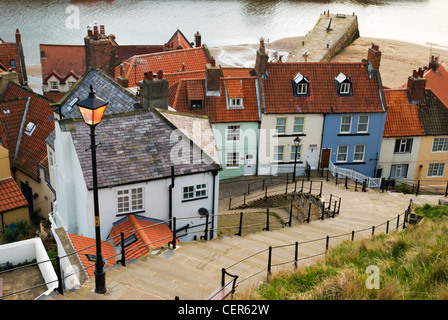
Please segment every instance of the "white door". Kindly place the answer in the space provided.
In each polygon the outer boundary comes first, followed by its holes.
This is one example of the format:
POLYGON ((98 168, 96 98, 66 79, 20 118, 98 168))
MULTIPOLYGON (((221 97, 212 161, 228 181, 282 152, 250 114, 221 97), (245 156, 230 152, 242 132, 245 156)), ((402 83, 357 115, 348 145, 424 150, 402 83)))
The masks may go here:
POLYGON ((255 159, 254 154, 249 153, 245 155, 245 162, 244 171, 244 175, 254 175, 255 173, 255 159))
POLYGON ((308 148, 307 153, 307 161, 309 165, 310 165, 312 170, 316 170, 317 169, 318 159, 318 148, 308 148))

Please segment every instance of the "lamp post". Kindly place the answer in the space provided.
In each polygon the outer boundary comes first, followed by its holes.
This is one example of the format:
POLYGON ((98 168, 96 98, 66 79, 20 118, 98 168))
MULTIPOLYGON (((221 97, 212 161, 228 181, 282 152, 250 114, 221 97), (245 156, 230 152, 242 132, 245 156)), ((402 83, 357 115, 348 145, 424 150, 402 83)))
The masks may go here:
POLYGON ((90 128, 91 143, 90 147, 92 154, 92 173, 93 181, 94 203, 95 226, 96 248, 95 278, 95 292, 99 294, 104 294, 106 291, 104 265, 101 249, 101 241, 98 196, 97 175, 96 153, 95 132, 96 125, 99 124, 104 113, 108 103, 101 99, 97 98, 92 86, 90 84, 90 92, 88 97, 77 103, 78 106, 84 121, 90 128))
POLYGON ((294 169, 293 174, 293 182, 297 181, 296 180, 296 165, 297 161, 298 149, 301 139, 300 140, 299 136, 296 136, 295 140, 294 138, 295 151, 294 169))

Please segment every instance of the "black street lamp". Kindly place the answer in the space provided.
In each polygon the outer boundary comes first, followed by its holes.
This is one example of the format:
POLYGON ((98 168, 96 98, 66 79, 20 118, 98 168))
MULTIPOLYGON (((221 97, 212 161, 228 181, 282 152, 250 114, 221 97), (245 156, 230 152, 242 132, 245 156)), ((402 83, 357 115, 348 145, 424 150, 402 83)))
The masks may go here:
POLYGON ((295 156, 294 165, 293 178, 293 182, 297 181, 296 180, 296 165, 298 152, 298 148, 300 144, 301 139, 300 139, 298 135, 294 140, 295 150, 295 156))
POLYGON ((95 273, 95 292, 99 294, 104 294, 106 291, 104 266, 104 262, 102 257, 101 246, 100 220, 99 215, 98 193, 97 178, 96 150, 95 135, 95 128, 100 122, 108 103, 101 99, 97 98, 93 89, 92 85, 90 85, 90 92, 88 97, 77 103, 82 116, 85 123, 90 126, 90 131, 91 143, 90 148, 92 152, 92 170, 93 180, 94 202, 95 227, 96 247, 96 259, 94 275, 95 273))

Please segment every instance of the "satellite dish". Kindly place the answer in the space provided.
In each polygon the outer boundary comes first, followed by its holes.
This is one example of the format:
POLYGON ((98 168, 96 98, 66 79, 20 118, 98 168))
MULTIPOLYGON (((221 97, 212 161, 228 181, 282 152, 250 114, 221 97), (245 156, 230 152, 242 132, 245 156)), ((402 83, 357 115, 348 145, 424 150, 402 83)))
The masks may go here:
POLYGON ((198 211, 201 216, 205 216, 209 215, 209 213, 207 209, 205 208, 200 208, 198 211))

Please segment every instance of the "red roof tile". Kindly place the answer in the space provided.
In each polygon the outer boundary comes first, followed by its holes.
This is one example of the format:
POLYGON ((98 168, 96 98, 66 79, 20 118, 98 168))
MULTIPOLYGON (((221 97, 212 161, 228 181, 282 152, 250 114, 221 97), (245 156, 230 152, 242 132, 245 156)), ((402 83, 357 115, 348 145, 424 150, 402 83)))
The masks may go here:
MULTIPOLYGON (((77 254, 89 278, 94 277, 95 266, 95 261, 90 261, 87 256, 87 254, 91 255, 96 256, 96 241, 95 239, 68 233, 68 235, 77 254)), ((101 247, 102 255, 106 262, 105 266, 113 266, 117 261, 115 257, 116 253, 112 245, 108 242, 101 242, 101 247)))
POLYGON ((49 121, 53 115, 53 111, 49 104, 52 101, 38 94, 23 88, 11 82, 0 100, 0 110, 9 110, 9 112, 0 112, 0 137, 9 151, 11 166, 18 169, 37 181, 39 180, 39 164, 47 155, 47 151, 45 139, 49 136, 54 129, 54 122, 49 121), (22 124, 22 120, 25 120, 18 152, 14 163, 14 158, 20 130, 22 124), (25 133, 26 126, 31 122, 36 125, 35 129, 31 135, 25 133), (29 104, 27 113, 25 119, 23 118, 29 99, 29 104))
POLYGON ((8 178, 0 181, 0 213, 6 212, 28 206, 28 204, 25 198, 17 184, 13 178, 8 178))
POLYGON ((23 79, 21 69, 22 68, 21 64, 21 60, 19 55, 18 46, 16 43, 0 42, 0 65, 3 65, 2 69, 5 69, 6 71, 11 68, 13 70, 17 72, 20 83, 23 83, 23 79), (14 60, 16 65, 15 66, 11 65, 11 60, 14 60))
POLYGON ((196 88, 201 87, 205 93, 205 79, 192 79, 182 80, 178 83, 170 88, 170 106, 179 112, 190 113, 196 115, 205 115, 209 117, 211 123, 244 122, 248 122, 259 121, 259 114, 255 83, 256 78, 221 78, 221 96, 204 96, 203 105, 202 109, 196 110, 190 110, 189 101, 191 98, 189 97, 187 87, 192 85, 196 88), (243 98, 243 104, 244 108, 238 109, 229 109, 227 101, 226 92, 230 88, 230 95, 235 98, 243 98))
POLYGON ((327 113, 331 112, 338 113, 383 112, 377 81, 374 77, 370 78, 367 68, 367 63, 359 63, 310 62, 306 63, 268 63, 268 73, 269 77, 263 80, 266 113, 327 113), (295 78, 298 73, 309 79, 309 95, 301 97, 294 96, 291 81, 295 78), (335 79, 341 72, 351 79, 353 94, 349 96, 341 96, 337 94, 335 79))
POLYGON ((123 231, 125 239, 132 235, 136 235, 137 241, 126 247, 126 259, 136 258, 148 254, 151 247, 157 248, 171 241, 173 236, 171 231, 166 224, 158 224, 137 216, 129 215, 126 219, 115 225, 112 229, 109 236, 111 237, 115 245, 119 245, 121 240, 120 235, 123 231))
MULTIPOLYGON (((201 71, 205 70, 205 66, 209 61, 206 50, 203 46, 198 48, 195 48, 179 50, 171 50, 159 53, 148 54, 135 56, 123 62, 123 66, 127 77, 130 83, 139 83, 144 77, 144 73, 150 71, 156 73, 160 70, 163 70, 165 76, 166 75, 179 72, 179 70, 183 70, 187 72, 196 71, 201 71)), ((117 78, 121 73, 120 66, 118 66, 115 73, 117 78)))
POLYGON ((399 137, 423 135, 424 131, 419 118, 418 109, 418 104, 410 104, 408 98, 407 89, 395 89, 393 90, 385 90, 384 92, 388 108, 385 125, 383 136, 386 137, 399 137))
POLYGON ((47 81, 49 76, 53 73, 57 74, 60 79, 64 78, 71 72, 79 78, 86 70, 86 64, 85 49, 84 45, 58 45, 40 44, 42 74, 43 82, 47 81))
POLYGON ((172 48, 175 49, 184 49, 193 48, 193 47, 180 30, 177 30, 170 39, 167 44, 172 48))
POLYGON ((430 69, 424 73, 424 77, 427 79, 426 88, 430 88, 438 97, 442 102, 448 109, 448 73, 444 67, 440 63, 436 71, 430 69))

